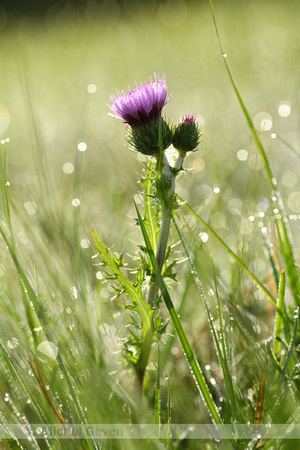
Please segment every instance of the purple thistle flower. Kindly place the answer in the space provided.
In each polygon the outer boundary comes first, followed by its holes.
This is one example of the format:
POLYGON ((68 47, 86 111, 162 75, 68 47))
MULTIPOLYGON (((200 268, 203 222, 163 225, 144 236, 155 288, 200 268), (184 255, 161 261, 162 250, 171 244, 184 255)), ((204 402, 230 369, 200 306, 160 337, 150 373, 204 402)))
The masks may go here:
POLYGON ((179 121, 180 123, 185 122, 189 122, 193 123, 194 122, 195 124, 196 120, 196 116, 192 115, 185 115, 187 116, 182 116, 179 121))
POLYGON ((166 79, 166 75, 161 76, 155 74, 155 82, 152 81, 152 77, 149 77, 149 83, 141 84, 138 86, 136 81, 136 87, 133 91, 129 86, 129 92, 126 93, 117 91, 117 96, 111 94, 109 97, 113 103, 112 105, 108 105, 115 115, 134 128, 152 122, 156 122, 160 118, 162 109, 172 98, 172 94, 166 99, 167 90, 166 79))

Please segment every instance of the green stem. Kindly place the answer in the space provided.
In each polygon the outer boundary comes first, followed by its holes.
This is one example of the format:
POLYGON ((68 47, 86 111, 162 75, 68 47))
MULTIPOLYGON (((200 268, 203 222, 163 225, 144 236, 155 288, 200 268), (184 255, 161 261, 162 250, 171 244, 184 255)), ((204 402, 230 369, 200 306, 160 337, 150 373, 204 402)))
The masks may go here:
MULTIPOLYGON (((170 166, 167 158, 164 154, 162 172, 158 182, 161 186, 157 186, 158 191, 162 193, 161 200, 162 214, 162 218, 156 255, 156 260, 161 273, 164 264, 166 253, 169 235, 173 209, 175 189, 175 184, 176 176, 181 167, 184 156, 179 155, 175 163, 174 171, 170 166)), ((158 290, 157 281, 151 280, 152 282, 149 287, 147 298, 147 304, 153 305, 158 290)))
POLYGON ((216 405, 211 395, 200 367, 196 359, 188 339, 186 335, 167 289, 160 271, 145 227, 136 203, 134 202, 138 217, 138 219, 149 255, 158 286, 160 288, 172 321, 188 361, 191 371, 195 378, 196 384, 215 423, 218 424, 222 424, 222 420, 219 413, 216 405))

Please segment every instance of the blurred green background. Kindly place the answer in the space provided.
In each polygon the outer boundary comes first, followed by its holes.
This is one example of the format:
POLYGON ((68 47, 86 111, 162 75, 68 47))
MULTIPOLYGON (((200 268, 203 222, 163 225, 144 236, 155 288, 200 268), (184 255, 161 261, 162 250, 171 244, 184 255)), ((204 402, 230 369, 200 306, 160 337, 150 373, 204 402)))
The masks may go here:
MULTIPOLYGON (((34 2, 2 2, 0 12, 0 142, 7 148, 9 190, 16 246, 26 273, 38 292, 42 317, 77 378, 84 377, 91 417, 99 408, 99 398, 94 391, 94 367, 87 355, 90 342, 83 339, 89 328, 82 325, 81 294, 86 294, 94 327, 103 335, 103 344, 97 347, 106 361, 108 372, 127 386, 131 386, 130 372, 121 371, 120 341, 127 333, 128 317, 117 303, 108 301, 114 292, 110 285, 103 285, 101 269, 91 257, 96 251, 91 241, 90 226, 94 227, 106 245, 119 252, 135 253, 143 238, 135 222, 131 193, 139 202, 141 187, 137 182, 145 167, 146 158, 126 149, 124 123, 108 115, 109 94, 147 80, 154 73, 166 73, 169 92, 175 97, 163 110, 176 121, 184 114, 195 114, 204 129, 203 140, 198 151, 189 155, 184 162, 185 172, 178 177, 176 190, 212 227, 276 297, 277 293, 267 249, 271 252, 279 274, 282 260, 277 244, 270 188, 262 162, 228 78, 218 44, 208 1, 91 1, 70 3, 34 2)), ((250 1, 216 0, 214 5, 221 38, 236 81, 264 145, 282 195, 294 241, 293 245, 296 262, 300 259, 299 108, 300 4, 298 0, 250 1), (288 143, 293 149, 273 137, 273 132, 288 143)), ((220 297, 224 303, 225 319, 230 323, 226 300, 240 306, 258 343, 262 345, 272 329, 275 309, 253 282, 231 259, 225 251, 183 207, 175 213, 216 318, 214 290, 214 263, 220 297)), ((179 284, 169 283, 176 309, 187 291, 186 302, 182 311, 182 320, 195 353, 208 363, 207 377, 216 376, 217 384, 215 394, 223 383, 203 305, 193 284, 189 287, 189 265, 177 266, 179 284)), ((204 415, 181 348, 175 339, 165 374, 172 374, 173 409, 172 420, 198 421, 204 415)), ((229 340, 237 357, 237 390, 249 391, 259 384, 258 364, 254 364, 237 332, 233 339, 232 324, 228 326, 229 340)), ((17 311, 23 309, 14 267, 3 239, 0 243, 0 279, 17 311)), ((14 316, 3 302, 3 336, 19 339, 20 355, 26 354, 18 316, 14 316)), ((151 366, 147 375, 153 382, 149 389, 151 394, 156 372, 151 366)), ((131 268, 138 263, 125 253, 125 260, 131 268)), ((178 245, 172 255, 183 258, 183 249, 178 245)), ((178 236, 171 232, 171 243, 178 241, 178 236)), ((163 306, 161 312, 163 319, 168 316, 163 306)), ((252 403, 248 420, 254 416, 252 403)), ((258 348, 252 346, 252 357, 258 348)), ((94 342, 98 345, 98 331, 94 342)), ((102 407, 106 415, 105 400, 102 407)))
MULTIPOLYGON (((141 236, 131 224, 130 216, 134 215, 130 193, 136 194, 140 188, 136 184, 145 163, 144 159, 126 148, 124 137, 125 125, 108 115, 109 94, 147 80, 155 72, 166 73, 169 91, 175 97, 165 108, 166 113, 176 121, 184 114, 195 114, 203 127, 204 137, 199 150, 187 158, 185 167, 194 169, 182 175, 178 181, 178 192, 196 208, 234 248, 237 244, 236 235, 241 221, 251 215, 256 218, 245 231, 246 239, 256 229, 260 213, 271 216, 271 206, 262 162, 254 146, 244 118, 229 82, 218 46, 208 1, 185 1, 181 0, 149 2, 104 0, 100 1, 91 0, 87 2, 3 2, 0 18, 1 48, 0 55, 1 139, 9 138, 8 153, 10 183, 20 208, 29 209, 30 219, 35 220, 35 211, 51 203, 61 229, 73 209, 72 200, 78 197, 86 226, 94 225, 106 243, 115 243, 117 249, 131 249, 131 241, 141 240, 141 236), (46 197, 41 186, 46 178, 50 188, 46 197), (86 151, 78 152, 79 142, 86 142, 86 151)), ((227 56, 242 95, 258 129, 266 128, 261 135, 284 198, 293 231, 295 231, 300 212, 299 156, 269 134, 276 133, 299 151, 299 74, 300 34, 299 27, 300 3, 296 1, 225 1, 214 1, 216 17, 227 56)), ((299 237, 295 236, 296 248, 300 246, 299 237)), ((82 239, 89 231, 82 230, 82 239)))

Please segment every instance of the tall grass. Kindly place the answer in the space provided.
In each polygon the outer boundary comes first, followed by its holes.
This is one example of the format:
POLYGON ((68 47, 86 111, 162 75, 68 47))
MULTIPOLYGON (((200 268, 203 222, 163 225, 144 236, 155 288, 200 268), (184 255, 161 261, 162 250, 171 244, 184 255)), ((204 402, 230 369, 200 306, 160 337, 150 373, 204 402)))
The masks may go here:
POLYGON ((299 289, 299 251, 297 195, 298 168, 296 115, 273 120, 274 131, 293 148, 293 152, 257 126, 253 118, 261 109, 270 110, 287 98, 297 110, 292 81, 275 91, 277 78, 270 75, 270 93, 265 84, 263 58, 274 69, 273 48, 264 29, 268 17, 281 37, 277 45, 283 67, 296 67, 296 28, 291 28, 298 5, 292 1, 289 11, 281 1, 274 13, 271 3, 238 6, 230 1, 216 7, 216 14, 197 2, 189 7, 187 19, 174 28, 167 24, 162 11, 147 16, 147 8, 138 19, 125 13, 112 29, 105 29, 101 19, 86 23, 76 16, 66 29, 58 20, 47 22, 47 33, 36 24, 11 25, 3 31, 4 53, 13 77, 4 77, 3 101, 11 115, 11 127, 1 137, 1 257, 0 302, 1 320, 0 343, 1 428, 10 436, 3 441, 3 448, 215 448, 292 448, 296 443, 289 439, 290 425, 299 423, 299 346, 298 323, 299 289), (154 259, 161 220, 160 210, 155 194, 154 164, 124 148, 121 124, 106 116, 108 93, 118 86, 125 86, 134 79, 143 79, 156 70, 166 73, 174 99, 168 106, 168 113, 176 118, 185 113, 199 114, 205 134, 199 150, 186 158, 183 171, 177 179, 177 205, 173 216, 167 259, 161 274, 154 259), (142 441, 131 439, 109 440, 83 435, 81 439, 62 440, 30 433, 30 424, 167 424, 169 435, 142 441), (229 440, 191 440, 190 424, 287 424, 278 439, 262 441, 257 433, 247 439, 238 439, 233 430, 229 440), (145 301, 150 277, 162 292, 153 310, 145 301), (29 434, 24 440, 17 437, 12 426, 16 424, 28 425, 29 434), (258 77, 266 90, 262 97, 249 97, 258 77), (213 24, 216 28, 222 55, 225 41, 229 57, 219 56, 213 24), (157 38, 150 49, 146 46, 144 29, 157 38), (269 52, 267 57, 255 39, 258 35, 269 52), (190 46, 184 43, 192 31, 197 38, 190 46), (98 91, 91 95, 85 86, 96 83, 98 91), (245 67, 246 61, 258 76, 251 78, 245 67), (78 143, 87 142, 87 151, 78 151, 78 143), (250 52, 258 49, 251 66, 250 52), (242 35, 245 42, 237 45, 242 35))

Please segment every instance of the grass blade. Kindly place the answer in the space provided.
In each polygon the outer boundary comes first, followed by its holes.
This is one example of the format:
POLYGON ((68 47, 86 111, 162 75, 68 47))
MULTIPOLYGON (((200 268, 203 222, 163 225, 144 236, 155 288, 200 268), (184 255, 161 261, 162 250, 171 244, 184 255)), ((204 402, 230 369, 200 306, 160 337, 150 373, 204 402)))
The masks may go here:
POLYGON ((274 215, 275 222, 280 242, 281 249, 285 262, 291 290, 293 294, 296 305, 300 306, 300 283, 297 266, 295 262, 291 240, 291 234, 286 223, 287 222, 282 199, 279 191, 277 187, 277 181, 273 174, 265 151, 256 131, 249 113, 245 105, 234 79, 226 57, 228 56, 224 53, 216 21, 212 0, 210 0, 211 11, 219 45, 223 58, 224 63, 232 85, 237 97, 253 137, 255 143, 263 159, 266 172, 272 191, 272 195, 275 199, 277 212, 274 215))
POLYGON ((282 371, 281 378, 281 384, 284 380, 290 363, 291 358, 293 354, 297 336, 299 317, 299 307, 296 307, 294 313, 294 320, 295 318, 293 334, 287 352, 285 363, 282 371))
POLYGON ((283 324, 283 318, 285 314, 284 306, 285 284, 285 273, 283 269, 281 272, 280 279, 278 296, 277 305, 277 309, 275 322, 274 333, 274 354, 276 358, 279 358, 280 354, 280 346, 281 348, 280 340, 282 332, 283 324))
POLYGON ((217 287, 215 283, 219 314, 220 324, 220 330, 221 340, 215 327, 212 316, 209 309, 202 284, 190 256, 180 231, 174 218, 173 222, 182 244, 187 258, 191 268, 191 273, 193 274, 196 285, 199 291, 203 301, 207 314, 210 325, 212 331, 217 354, 219 358, 221 365, 227 392, 229 398, 232 411, 232 417, 234 421, 237 421, 239 415, 231 376, 227 361, 226 350, 225 336, 223 332, 222 319, 219 298, 217 292, 217 287), (220 343, 220 339, 222 343, 222 348, 220 343))
POLYGON ((263 417, 265 404, 266 384, 266 375, 264 371, 263 371, 261 375, 258 394, 257 402, 256 406, 255 419, 254 424, 259 425, 263 423, 263 417))
POLYGON ((258 279, 248 268, 243 262, 225 243, 214 231, 188 204, 184 202, 184 200, 177 196, 180 201, 184 203, 184 205, 196 218, 216 239, 230 255, 244 270, 253 280, 260 288, 272 302, 276 306, 276 302, 272 295, 268 290, 258 279))
POLYGON ((215 424, 221 424, 222 420, 220 416, 217 408, 209 390, 199 365, 196 359, 177 313, 167 289, 160 271, 146 230, 143 221, 136 203, 133 199, 136 210, 138 216, 138 220, 150 258, 155 276, 171 318, 186 356, 195 379, 198 388, 211 415, 215 424))
POLYGON ((158 342, 157 365, 157 377, 156 381, 155 402, 155 412, 154 416, 155 420, 155 424, 160 426, 161 422, 161 382, 160 384, 161 378, 160 355, 160 345, 158 342))

